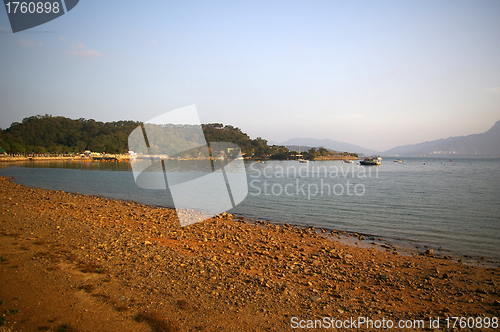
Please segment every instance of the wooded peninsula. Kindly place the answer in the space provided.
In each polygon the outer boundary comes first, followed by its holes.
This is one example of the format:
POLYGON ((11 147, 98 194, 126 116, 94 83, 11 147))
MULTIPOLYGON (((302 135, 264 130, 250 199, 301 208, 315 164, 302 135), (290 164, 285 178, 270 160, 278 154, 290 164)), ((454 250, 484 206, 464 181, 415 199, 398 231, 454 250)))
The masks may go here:
MULTIPOLYGON (((0 151, 13 156, 25 155, 72 155, 79 154, 86 150, 110 154, 126 154, 128 150, 128 138, 131 132, 142 123, 137 121, 123 121, 101 122, 90 119, 70 119, 62 116, 38 115, 25 118, 20 122, 13 122, 9 128, 0 131, 0 151)), ((345 152, 339 152, 328 150, 322 147, 308 147, 308 151, 301 152, 291 151, 286 147, 281 145, 269 145, 267 140, 260 137, 252 139, 240 129, 231 125, 225 125, 220 123, 202 124, 203 131, 207 142, 227 142, 236 144, 241 148, 242 154, 246 159, 267 159, 282 160, 302 158, 311 160, 318 159, 332 159, 357 158, 356 154, 345 152)))

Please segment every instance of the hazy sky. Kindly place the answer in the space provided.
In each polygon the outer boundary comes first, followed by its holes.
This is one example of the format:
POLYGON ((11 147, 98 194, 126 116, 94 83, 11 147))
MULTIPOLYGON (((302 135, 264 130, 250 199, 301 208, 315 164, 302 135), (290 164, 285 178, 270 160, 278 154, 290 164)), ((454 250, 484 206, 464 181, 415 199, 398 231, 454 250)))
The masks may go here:
POLYGON ((45 114, 110 121, 123 119, 144 121, 168 111, 195 103, 202 122, 219 122, 239 127, 253 138, 259 136, 279 142, 295 137, 327 138, 356 144, 379 151, 399 145, 487 131, 500 117, 500 1, 177 1, 101 1, 81 0, 74 9, 57 19, 26 31, 12 34, 4 6, 0 10, 0 127, 5 128, 27 116, 45 114))

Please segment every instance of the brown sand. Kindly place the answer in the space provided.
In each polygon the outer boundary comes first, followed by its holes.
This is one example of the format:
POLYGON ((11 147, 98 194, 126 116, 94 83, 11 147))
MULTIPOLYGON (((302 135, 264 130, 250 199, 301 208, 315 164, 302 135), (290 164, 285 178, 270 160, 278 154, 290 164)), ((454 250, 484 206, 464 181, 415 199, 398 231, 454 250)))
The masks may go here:
POLYGON ((425 320, 427 326, 429 317, 441 317, 441 330, 445 328, 444 317, 500 317, 500 269, 469 266, 431 255, 401 256, 393 251, 383 252, 370 248, 357 248, 332 241, 314 230, 267 224, 253 225, 244 220, 231 220, 230 216, 215 218, 183 228, 179 226, 173 210, 147 206, 135 203, 25 187, 0 176, 0 312, 4 331, 291 331, 291 317, 308 320, 330 317, 344 320, 364 316, 376 320, 425 320))

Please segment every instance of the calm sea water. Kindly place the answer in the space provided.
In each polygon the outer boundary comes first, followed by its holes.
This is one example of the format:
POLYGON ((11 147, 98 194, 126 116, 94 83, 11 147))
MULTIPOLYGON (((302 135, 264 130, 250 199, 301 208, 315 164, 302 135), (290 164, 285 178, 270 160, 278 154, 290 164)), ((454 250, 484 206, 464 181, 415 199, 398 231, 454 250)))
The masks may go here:
MULTIPOLYGON (((318 161, 302 164, 292 161, 276 161, 261 163, 246 163, 249 191, 247 198, 229 212, 255 219, 357 232, 414 245, 443 248, 445 252, 455 253, 500 260, 500 159, 459 159, 452 161, 447 159, 409 158, 402 163, 396 163, 390 158, 385 158, 380 166, 361 166, 354 164, 344 164, 339 161, 318 161)), ((45 162, 41 163, 32 163, 0 169, 0 175, 13 176, 16 182, 24 185, 134 201, 146 204, 173 207, 173 202, 168 190, 153 190, 141 189, 135 183, 128 163, 45 162)), ((184 162, 179 167, 179 172, 189 168, 196 169, 196 162, 184 162)))

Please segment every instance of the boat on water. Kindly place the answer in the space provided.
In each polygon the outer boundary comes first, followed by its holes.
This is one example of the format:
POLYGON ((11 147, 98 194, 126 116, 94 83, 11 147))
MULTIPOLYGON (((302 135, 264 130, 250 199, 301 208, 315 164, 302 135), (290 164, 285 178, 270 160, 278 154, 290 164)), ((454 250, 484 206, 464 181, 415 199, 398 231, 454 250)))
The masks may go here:
POLYGON ((375 165, 381 165, 381 162, 382 158, 378 156, 371 156, 373 157, 368 157, 362 158, 364 159, 360 161, 360 165, 372 166, 375 165))
POLYGON ((349 159, 343 159, 342 162, 345 163, 353 163, 353 160, 349 159))
POLYGON ((399 151, 396 155, 397 159, 395 160, 394 161, 394 162, 398 162, 402 163, 404 161, 400 159, 399 156, 399 151))
POLYGON ((310 161, 303 158, 303 154, 301 152, 301 148, 299 145, 299 150, 297 155, 295 156, 298 157, 297 162, 300 163, 307 163, 310 161))

